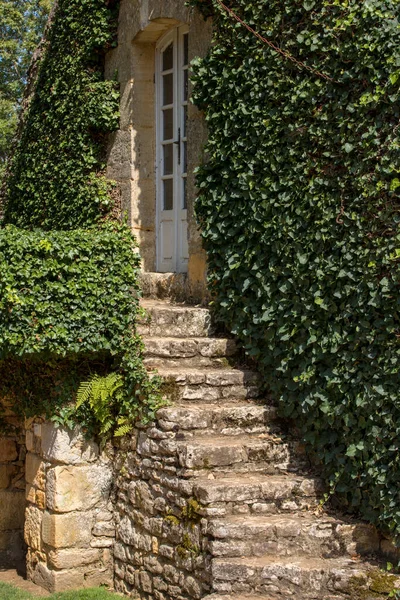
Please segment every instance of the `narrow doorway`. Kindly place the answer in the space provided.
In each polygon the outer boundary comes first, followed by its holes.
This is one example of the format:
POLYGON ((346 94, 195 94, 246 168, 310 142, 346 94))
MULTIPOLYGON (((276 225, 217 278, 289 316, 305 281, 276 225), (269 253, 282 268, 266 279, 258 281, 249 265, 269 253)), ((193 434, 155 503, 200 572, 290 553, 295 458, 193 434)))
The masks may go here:
POLYGON ((188 96, 188 27, 184 25, 169 31, 156 46, 156 142, 157 146, 156 159, 157 185, 157 272, 187 272, 189 259, 187 213, 187 118, 188 96))

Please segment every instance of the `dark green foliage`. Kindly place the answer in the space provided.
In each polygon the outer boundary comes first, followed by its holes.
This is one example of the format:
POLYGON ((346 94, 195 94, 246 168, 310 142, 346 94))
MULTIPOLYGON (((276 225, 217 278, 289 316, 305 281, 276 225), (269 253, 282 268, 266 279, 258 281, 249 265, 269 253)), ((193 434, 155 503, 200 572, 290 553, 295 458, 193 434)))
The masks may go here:
POLYGON ((17 356, 25 358, 33 354, 64 356, 78 352, 84 354, 108 351, 113 354, 119 353, 124 339, 133 326, 138 305, 138 289, 137 274, 139 266, 139 256, 134 251, 134 241, 126 227, 108 223, 100 229, 80 230, 64 232, 23 231, 11 226, 0 230, 0 359, 17 356))
POLYGON ((109 222, 100 228, 65 232, 24 231, 10 225, 0 231, 0 399, 6 400, 19 416, 30 417, 39 414, 72 427, 79 423, 89 436, 98 435, 105 439, 114 435, 127 433, 136 421, 149 422, 162 401, 158 393, 159 378, 149 379, 142 360, 142 342, 134 333, 139 297, 138 278, 139 256, 135 251, 134 239, 126 227, 109 222), (81 382, 92 378, 102 384, 100 393, 94 396, 94 402, 74 402, 81 382))
POLYGON ((219 317, 241 338, 248 353, 257 359, 268 385, 280 400, 283 414, 295 418, 310 448, 323 465, 325 476, 342 501, 374 522, 400 534, 400 438, 399 357, 400 166, 399 139, 400 30, 398 18, 398 1, 388 0, 351 1, 237 0, 229 5, 256 30, 305 63, 331 77, 338 83, 330 83, 282 58, 229 17, 215 2, 191 2, 215 13, 215 42, 206 58, 194 65, 195 103, 206 111, 209 129, 208 160, 198 171, 199 196, 196 209, 209 259, 209 282, 219 317))
MULTIPOLYGON (((77 391, 82 380, 87 379, 93 372, 100 373, 107 373, 113 365, 113 361, 108 354, 91 355, 86 358, 78 354, 65 358, 54 357, 45 361, 38 357, 33 356, 21 359, 11 358, 0 361, 0 399, 12 406, 15 413, 21 417, 31 418, 43 414, 47 419, 55 418, 64 422, 63 414, 70 413, 77 391)), ((89 411, 82 412, 82 417, 79 422, 87 427, 92 426, 93 420, 89 411)), ((97 434, 98 429, 94 425, 94 429, 97 434)))
POLYGON ((25 117, 6 188, 4 219, 0 232, 0 404, 4 402, 22 417, 41 415, 71 427, 79 424, 89 436, 98 435, 104 439, 130 431, 136 421, 149 422, 161 403, 158 378, 149 378, 142 360, 142 343, 134 330, 139 307, 138 271, 140 262, 132 235, 126 226, 112 220, 117 215, 112 202, 111 185, 102 174, 106 135, 118 127, 119 95, 114 83, 104 81, 104 54, 113 42, 118 3, 112 0, 59 0, 53 24, 49 32, 46 50, 41 60, 35 92, 25 117), (105 383, 118 382, 118 386, 103 385, 93 402, 75 402, 81 382, 94 380, 105 383))
POLYGON ((115 25, 115 10, 111 9, 104 0, 61 0, 48 39, 48 46, 41 63, 35 93, 11 164, 5 199, 4 223, 13 224, 23 228, 62 229, 72 229, 92 225, 110 206, 107 182, 98 174, 103 167, 105 134, 118 128, 119 93, 114 82, 104 80, 103 70, 104 52, 111 43, 115 25))

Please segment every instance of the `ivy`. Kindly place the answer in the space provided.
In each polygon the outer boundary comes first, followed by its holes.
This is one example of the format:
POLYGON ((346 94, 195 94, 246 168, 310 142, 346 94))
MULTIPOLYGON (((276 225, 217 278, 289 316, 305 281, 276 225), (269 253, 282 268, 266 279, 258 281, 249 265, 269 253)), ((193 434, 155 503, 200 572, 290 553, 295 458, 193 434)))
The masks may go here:
POLYGON ((78 352, 84 354, 103 352, 119 353, 125 336, 132 329, 138 306, 138 281, 139 255, 134 253, 135 243, 126 227, 109 223, 100 229, 76 230, 69 232, 22 231, 12 225, 0 230, 0 360, 11 357, 27 358, 31 355, 54 356, 64 357, 78 352))
POLYGON ((140 292, 138 283, 139 257, 134 239, 126 225, 117 220, 119 209, 113 199, 117 194, 114 184, 103 176, 107 135, 118 128, 119 92, 114 82, 104 80, 105 53, 114 43, 118 3, 111 0, 58 0, 56 12, 47 34, 31 101, 24 114, 16 149, 11 161, 4 192, 0 233, 0 402, 5 417, 9 408, 20 417, 40 415, 70 427, 81 426, 88 436, 97 435, 105 439, 128 432, 137 421, 150 422, 161 402, 158 377, 149 378, 143 363, 143 345, 136 331, 140 292), (82 402, 78 391, 86 381, 98 382, 90 401, 82 402))
POLYGON ((295 419, 311 452, 321 464, 326 478, 342 504, 396 534, 400 535, 400 505, 398 493, 400 477, 399 321, 400 193, 399 141, 400 29, 396 0, 353 1, 241 0, 226 3, 253 29, 314 70, 327 74, 334 81, 326 81, 277 54, 227 14, 217 1, 189 2, 215 19, 214 42, 207 56, 193 64, 194 102, 206 112, 209 134, 207 149, 208 161, 197 170, 199 193, 196 210, 209 260, 209 284, 218 316, 241 339, 247 352, 257 360, 265 380, 280 403, 282 414, 295 419))
POLYGON ((140 338, 134 334, 139 305, 138 273, 140 262, 134 239, 126 226, 110 222, 99 228, 69 231, 24 231, 10 225, 0 230, 0 397, 13 407, 15 413, 25 417, 43 414, 59 422, 83 425, 89 435, 99 434, 106 439, 121 430, 122 424, 126 433, 137 420, 149 421, 160 402, 157 392, 158 379, 149 379, 142 361, 142 344, 140 338), (91 377, 108 380, 117 378, 121 388, 115 401, 104 394, 101 399, 108 411, 106 428, 97 406, 84 406, 72 402, 82 381, 91 377))
POLYGON ((33 98, 26 115, 23 129, 10 165, 4 201, 4 223, 16 225, 21 228, 68 229, 90 226, 109 210, 111 205, 108 186, 100 175, 104 167, 106 134, 118 128, 119 106, 119 91, 114 81, 104 81, 103 67, 105 51, 112 45, 117 11, 103 0, 60 0, 53 23, 48 34, 46 50, 41 61, 33 98))

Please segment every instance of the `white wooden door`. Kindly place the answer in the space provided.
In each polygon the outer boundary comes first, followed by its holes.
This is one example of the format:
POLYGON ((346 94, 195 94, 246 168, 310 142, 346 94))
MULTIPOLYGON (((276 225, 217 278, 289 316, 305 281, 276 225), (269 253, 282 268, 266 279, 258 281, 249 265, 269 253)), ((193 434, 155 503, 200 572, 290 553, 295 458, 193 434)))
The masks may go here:
POLYGON ((187 134, 188 78, 188 27, 182 26, 174 29, 163 38, 157 47, 156 60, 157 116, 157 156, 156 160, 157 186, 157 272, 186 272, 188 263, 187 194, 186 190, 187 170, 187 134))

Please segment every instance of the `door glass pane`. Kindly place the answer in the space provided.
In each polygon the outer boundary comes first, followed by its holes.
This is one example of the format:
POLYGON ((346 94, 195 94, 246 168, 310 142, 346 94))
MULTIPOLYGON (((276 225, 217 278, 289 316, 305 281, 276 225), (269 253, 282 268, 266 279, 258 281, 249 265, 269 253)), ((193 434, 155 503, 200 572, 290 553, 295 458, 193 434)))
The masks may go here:
POLYGON ((163 145, 163 175, 172 175, 173 173, 173 144, 163 145))
POLYGON ((163 210, 173 210, 173 179, 168 179, 163 181, 163 210))
POLYGON ((163 111, 163 140, 168 140, 173 139, 173 109, 167 109, 163 111))
POLYGON ((188 70, 185 70, 184 73, 184 87, 183 96, 183 100, 186 101, 188 100, 188 70))
POLYGON ((173 68, 173 43, 172 43, 164 50, 163 55, 162 66, 162 70, 165 71, 173 68))
POLYGON ((188 59, 188 53, 189 55, 188 48, 188 34, 185 34, 183 37, 184 51, 184 66, 188 65, 189 60, 188 59))
POLYGON ((174 98, 173 90, 174 82, 174 76, 172 72, 171 74, 165 75, 163 77, 163 105, 168 105, 173 104, 174 98))

